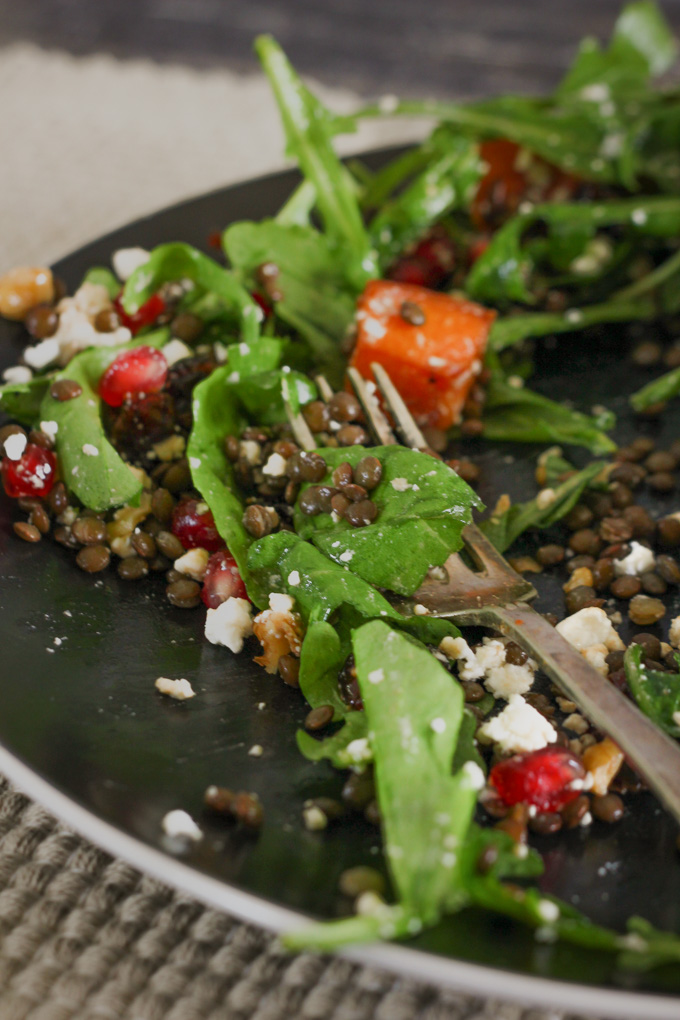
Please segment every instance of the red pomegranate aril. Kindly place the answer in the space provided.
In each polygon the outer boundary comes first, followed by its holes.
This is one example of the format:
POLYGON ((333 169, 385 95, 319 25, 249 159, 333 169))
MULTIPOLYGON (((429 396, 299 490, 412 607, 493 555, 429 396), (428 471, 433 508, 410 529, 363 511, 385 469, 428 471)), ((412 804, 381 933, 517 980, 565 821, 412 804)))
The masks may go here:
POLYGON ((111 407, 120 407, 127 397, 131 395, 157 393, 162 389, 167 379, 168 369, 167 360, 161 351, 149 346, 140 346, 123 352, 116 357, 103 374, 99 386, 99 392, 103 401, 111 407))
POLYGON ((192 498, 180 500, 173 512, 171 529, 173 534, 179 539, 185 549, 200 547, 210 552, 214 552, 223 548, 224 542, 216 527, 212 513, 206 503, 192 498))
POLYGON ((556 812, 580 795, 582 785, 579 781, 585 778, 585 769, 580 759, 567 748, 552 745, 537 751, 515 755, 496 764, 491 770, 489 780, 507 806, 522 803, 533 805, 541 812, 556 812))
POLYGON ((166 310, 166 303, 159 294, 153 294, 135 313, 127 313, 123 307, 120 294, 114 301, 113 305, 122 326, 128 328, 134 336, 142 329, 153 324, 166 310))
POLYGON ((428 287, 432 285, 432 277, 438 274, 432 274, 432 267, 425 259, 414 257, 405 257, 397 261, 386 273, 387 278, 395 281, 428 287))
POLYGON ((251 296, 254 301, 259 307, 264 314, 265 318, 269 318, 273 313, 273 306, 267 298, 258 292, 251 292, 251 296))
POLYGON ((245 585, 241 577, 235 560, 228 550, 224 549, 214 553, 209 559, 203 583, 201 594, 202 601, 209 608, 214 609, 231 597, 248 599, 245 585))
POLYGON ((57 462, 54 453, 35 444, 28 444, 19 460, 13 460, 6 456, 2 460, 1 471, 6 494, 12 498, 29 497, 44 497, 49 494, 55 482, 57 462))

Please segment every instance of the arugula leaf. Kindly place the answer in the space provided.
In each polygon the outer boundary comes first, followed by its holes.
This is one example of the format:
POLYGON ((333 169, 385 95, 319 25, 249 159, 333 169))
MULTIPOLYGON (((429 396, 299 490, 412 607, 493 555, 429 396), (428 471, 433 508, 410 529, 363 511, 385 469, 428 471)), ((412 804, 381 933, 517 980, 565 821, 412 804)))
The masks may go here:
POLYGON ((667 401, 680 393, 680 368, 676 368, 654 380, 637 391, 630 397, 630 402, 635 411, 642 411, 654 404, 667 401))
POLYGON ((436 144, 439 153, 398 196, 385 204, 370 224, 371 237, 378 256, 378 261, 383 270, 411 244, 446 213, 454 209, 467 207, 474 196, 482 171, 478 145, 459 135, 440 129, 436 144))
POLYGON ((106 267, 95 266, 91 268, 85 273, 81 285, 85 283, 89 283, 105 287, 112 301, 115 299, 121 290, 121 284, 112 271, 106 267))
POLYGON ((470 521, 472 508, 480 505, 477 495, 446 465, 426 455, 397 445, 367 449, 360 447, 321 450, 330 472, 345 461, 354 466, 366 455, 378 456, 383 468, 381 483, 371 492, 371 498, 378 508, 378 517, 372 525, 355 529, 346 520, 335 521, 330 515, 304 516, 296 503, 294 522, 297 533, 312 542, 330 559, 372 584, 405 595, 414 594, 430 567, 441 565, 451 553, 460 548, 462 528, 470 521), (404 549, 410 550, 407 558, 404 549))
POLYGON ((539 505, 538 497, 524 503, 511 505, 508 510, 498 517, 492 516, 480 524, 480 528, 501 553, 508 549, 521 534, 530 528, 545 528, 549 527, 564 517, 578 501, 582 494, 607 465, 603 462, 593 462, 585 468, 573 475, 554 489, 554 499, 546 506, 539 505))
POLYGON ((645 654, 643 646, 634 644, 627 649, 624 658, 626 678, 632 694, 641 710, 670 735, 680 738, 680 654, 676 654, 678 672, 674 674, 649 669, 642 664, 645 654))
MULTIPOLYGON (((602 430, 602 421, 570 409, 532 391, 528 387, 516 388, 511 386, 496 372, 489 383, 484 413, 485 438, 492 441, 541 442, 562 443, 586 447, 596 455, 612 452, 617 446, 602 430)), ((613 420, 609 419, 605 424, 609 428, 613 427, 613 420)))
POLYGON ((0 387, 0 409, 13 419, 25 425, 35 425, 39 419, 42 401, 53 379, 53 374, 46 375, 34 376, 28 382, 14 383, 6 383, 0 387))
POLYGON ((265 220, 259 223, 241 222, 228 227, 223 236, 224 250, 241 278, 252 282, 256 268, 264 262, 272 262, 280 269, 277 286, 283 296, 275 305, 275 314, 288 325, 296 329, 308 344, 316 360, 339 378, 345 368, 338 346, 344 338, 353 319, 358 291, 349 281, 346 270, 346 248, 331 241, 311 227, 265 220))
POLYGON ((243 339, 248 342, 256 340, 259 335, 259 323, 263 314, 250 295, 231 272, 192 246, 184 243, 175 242, 158 246, 151 253, 149 259, 132 274, 125 284, 122 297, 123 308, 130 314, 135 312, 167 281, 190 279, 200 288, 217 296, 229 308, 235 309, 240 317, 243 339))
POLYGON ((354 187, 350 176, 334 152, 331 140, 339 125, 305 86, 288 61, 283 51, 272 37, 264 35, 256 39, 255 48, 272 87, 282 119, 289 151, 298 161, 302 173, 314 185, 317 203, 328 239, 343 244, 352 256, 350 269, 360 289, 375 271, 375 261, 363 223, 354 187))

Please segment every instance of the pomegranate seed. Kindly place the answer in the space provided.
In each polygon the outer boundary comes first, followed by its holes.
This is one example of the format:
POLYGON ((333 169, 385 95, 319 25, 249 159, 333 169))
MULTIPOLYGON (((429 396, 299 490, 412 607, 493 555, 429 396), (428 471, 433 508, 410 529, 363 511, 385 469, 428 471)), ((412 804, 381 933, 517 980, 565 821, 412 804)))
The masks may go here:
POLYGON ((28 443, 19 461, 5 456, 2 461, 1 470, 5 491, 11 498, 30 497, 43 497, 49 494, 55 482, 57 461, 54 453, 35 444, 28 443))
POLYGON ((214 609, 231 597, 248 599, 246 588, 233 557, 227 548, 213 553, 209 560, 204 579, 201 597, 205 605, 209 608, 214 609))
POLYGON ((128 314, 123 308, 120 295, 114 300, 114 307, 122 326, 128 328, 134 336, 143 328, 152 325, 166 309, 166 304, 159 294, 154 294, 134 313, 128 314))
POLYGON ((555 812, 580 795, 579 782, 573 782, 585 778, 585 769, 579 758, 566 748, 553 745, 537 751, 513 756, 496 764, 491 770, 489 779, 505 804, 510 805, 525 803, 536 806, 540 812, 555 812))
POLYGON ((123 352, 116 357, 103 374, 99 386, 99 393, 104 402, 113 407, 120 407, 127 396, 138 394, 156 393, 161 390, 167 378, 168 368, 166 359, 162 352, 149 346, 141 346, 123 352))
POLYGON ((269 318, 273 313, 273 307, 267 298, 255 291, 251 292, 251 296, 256 303, 260 308, 264 314, 265 318, 269 318))
POLYGON ((390 268, 386 274, 387 278, 399 282, 412 284, 420 286, 431 286, 431 265, 424 259, 413 257, 406 257, 399 260, 390 268))
POLYGON ((186 549, 200 547, 212 552, 223 548, 224 542, 216 528, 212 513, 206 503, 192 498, 188 498, 180 501, 174 509, 172 520, 172 531, 186 549))
POLYGON ((207 244, 211 247, 221 251, 222 247, 222 234, 218 229, 209 233, 207 239, 207 244))

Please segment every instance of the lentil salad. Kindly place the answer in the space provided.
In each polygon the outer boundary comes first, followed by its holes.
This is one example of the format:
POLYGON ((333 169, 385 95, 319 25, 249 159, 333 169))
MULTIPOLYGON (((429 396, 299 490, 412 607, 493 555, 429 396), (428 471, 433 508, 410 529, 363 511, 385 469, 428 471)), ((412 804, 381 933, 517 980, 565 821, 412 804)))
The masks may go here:
MULTIPOLYGON (((48 352, 26 354, 26 362, 38 370, 32 379, 11 384, 3 391, 3 405, 32 429, 27 437, 16 425, 6 437, 3 473, 7 493, 17 499, 31 518, 23 524, 24 537, 34 540, 53 526, 57 540, 76 549, 82 569, 105 569, 113 555, 122 576, 131 579, 167 570, 168 599, 187 609, 213 597, 210 609, 220 615, 220 606, 234 606, 247 593, 262 610, 252 625, 262 636, 264 664, 299 682, 316 715, 310 730, 332 713, 344 726, 322 742, 301 735, 299 744, 308 754, 323 755, 341 766, 362 768, 365 785, 371 757, 374 758, 380 805, 371 797, 366 804, 376 818, 381 810, 399 905, 389 909, 374 896, 361 904, 360 917, 309 935, 315 945, 417 930, 417 924, 430 923, 439 911, 461 906, 461 896, 513 913, 538 926, 552 925, 568 937, 605 945, 608 937, 613 949, 635 948, 584 923, 572 923, 560 906, 528 893, 520 902, 515 889, 510 903, 506 887, 494 881, 499 877, 524 872, 528 876, 537 867, 535 856, 525 850, 527 823, 546 826, 581 822, 599 797, 618 796, 606 783, 592 797, 580 785, 599 765, 586 757, 590 748, 597 748, 611 771, 617 753, 565 708, 565 726, 555 729, 549 719, 557 712, 552 703, 537 701, 539 696, 506 687, 528 682, 525 653, 492 639, 472 648, 452 628, 424 617, 414 620, 412 631, 430 649, 449 649, 462 685, 458 689, 450 671, 379 618, 386 615, 396 627, 390 604, 376 589, 411 594, 427 570, 438 566, 458 544, 460 529, 476 499, 460 479, 475 480, 475 464, 455 464, 456 476, 423 459, 428 455, 399 450, 394 456, 402 458, 393 471, 384 450, 364 450, 363 426, 351 405, 351 397, 338 391, 329 405, 317 399, 310 369, 322 367, 332 376, 337 354, 320 335, 314 309, 287 308, 295 293, 296 274, 286 280, 287 259, 278 254, 290 243, 319 245, 314 227, 302 234, 290 205, 276 225, 264 224, 265 233, 251 242, 260 259, 249 277, 247 256, 237 257, 256 224, 244 224, 224 241, 233 266, 242 267, 239 279, 181 244, 136 255, 143 263, 132 273, 121 298, 119 281, 99 270, 72 299, 61 298, 58 308, 33 314, 27 321, 41 343, 63 335, 65 364, 56 372, 38 363, 48 352), (366 718, 386 720, 395 698, 405 698, 406 712, 421 731, 447 735, 435 761, 436 784, 426 770, 434 764, 423 760, 422 780, 436 789, 440 804, 448 797, 461 797, 455 824, 465 833, 447 829, 444 857, 463 839, 469 859, 429 865, 428 887, 424 893, 414 889, 414 860, 420 869, 427 853, 407 832, 405 841, 389 843, 397 805, 381 790, 380 765, 397 773, 393 731, 367 737, 366 718), (491 761, 494 780, 484 794, 487 814, 504 811, 501 828, 479 830, 468 824, 483 763, 470 743, 471 715, 482 731, 514 707, 527 719, 527 706, 570 745, 547 756, 544 748, 505 747, 499 738, 491 761), (378 551, 370 548, 371 527, 407 525, 417 532, 424 519, 422 477, 433 474, 442 504, 428 509, 428 532, 435 532, 422 560, 404 565, 378 552, 387 547, 383 533, 378 551), (543 776, 549 765, 562 774, 557 790, 568 798, 558 811, 522 786, 522 796, 513 804, 511 769, 521 764, 517 756, 544 753, 543 776), (284 399, 302 407, 312 431, 319 437, 319 454, 305 457, 294 445, 280 410, 284 399), (333 665, 336 680, 341 665, 340 696, 324 674, 301 679, 305 643, 313 651, 335 640, 339 647, 333 665), (431 675, 432 704, 421 706, 409 703, 408 676, 431 675), (388 639, 399 647, 391 670, 371 659, 388 639), (82 353, 67 349, 78 339, 73 323, 63 323, 78 310, 98 338, 82 322, 82 353), (264 330, 243 282, 255 287, 268 312, 264 330), (175 340, 198 347, 171 364, 178 347, 167 349, 175 340), (279 656, 279 648, 267 647, 272 628, 290 647, 279 656), (151 295, 132 313, 133 300, 126 311, 125 300, 140 290, 151 295), (302 335, 315 354, 305 363, 304 352, 289 341, 302 335), (414 846, 409 867, 397 864, 403 845, 414 846), (239 490, 224 485, 231 462, 239 490), (451 523, 446 512, 454 504, 460 508, 459 517, 451 523), (315 586, 314 571, 325 571, 324 588, 315 586), (241 491, 247 506, 231 502, 235 491, 241 491), (324 613, 313 613, 313 603, 325 599, 324 613), (507 706, 484 723, 491 707, 507 706), (524 674, 509 681, 509 666, 524 674), (455 704, 463 690, 468 709, 455 704), (133 487, 128 463, 138 468, 133 487), (291 347, 283 356, 281 333, 291 347), (46 489, 58 469, 61 480, 46 489), (130 352, 121 349, 121 343, 135 343, 130 352), (224 407, 226 394, 237 409, 224 407), (480 850, 471 868, 472 848, 480 850), (404 669, 404 661, 412 656, 412 667, 404 669), (260 257, 261 246, 266 242, 266 258, 260 257)), ((605 620, 601 595, 613 594, 629 600, 639 626, 654 626, 664 606, 657 601, 662 584, 677 584, 673 516, 657 524, 635 504, 636 487, 660 485, 656 475, 666 473, 658 491, 673 484, 677 450, 655 451, 644 440, 617 452, 606 434, 607 415, 586 416, 552 404, 521 386, 523 367, 521 357, 505 365, 493 352, 502 346, 522 314, 498 316, 497 345, 486 338, 487 358, 464 382, 471 382, 460 408, 464 435, 500 438, 504 418, 511 438, 556 440, 571 445, 579 442, 597 455, 613 453, 619 466, 590 465, 578 472, 555 449, 541 459, 536 472, 541 491, 526 505, 504 506, 501 502, 487 522, 488 531, 501 549, 528 527, 549 526, 569 512, 577 526, 562 546, 540 547, 535 563, 545 567, 551 559, 567 563, 574 581, 567 591, 571 619, 587 610, 591 636, 601 638, 583 648, 594 660, 600 655, 609 675, 620 673, 623 648, 617 646, 611 619, 605 620), (529 429, 521 414, 512 414, 522 404, 531 407, 529 429), (630 592, 613 590, 623 580, 630 592), (618 572, 616 565, 633 559, 618 572)), ((397 316, 409 327, 423 327, 437 319, 431 286, 455 287, 455 226, 436 211, 430 224, 417 225, 420 239, 385 268, 386 278, 397 284, 398 308, 359 320, 354 358, 360 357, 362 346, 391 333, 397 316), (433 264, 441 278, 413 278, 433 264)), ((662 686, 678 671, 671 646, 648 634, 636 646, 645 648, 646 663, 632 650, 617 682, 628 682, 633 693, 641 669, 662 674, 662 686)), ((338 265, 325 267, 346 308, 361 284, 338 284, 338 265)), ((463 370, 444 382, 448 411, 461 395, 463 370)), ((440 408, 427 436, 434 448, 444 442, 440 408)), ((308 805, 307 815, 314 825, 333 814, 331 806, 308 805)), ((345 233, 358 234, 348 208, 336 209, 332 215, 343 216, 345 233)), ((410 395, 415 413, 423 413, 421 386, 410 395)), ((461 299, 440 292, 451 300, 450 313, 463 314, 461 299)), ((673 959, 677 950, 665 941, 660 959, 673 959)), ((483 192, 480 165, 474 195, 476 201, 483 192)), ((663 259, 669 244, 661 244, 652 258, 663 259)), ((491 233, 490 250, 503 226, 491 233)), ((520 785, 526 781, 527 769, 519 769, 520 785)), ((544 301, 556 302, 555 286, 544 301)), ((665 724, 672 726, 673 712, 666 712, 665 724)), ((644 318, 642 304, 632 317, 644 318)), ((663 263, 647 268, 651 277, 663 263)), ((271 44, 261 44, 272 60, 271 44)), ((427 337, 429 347, 442 337, 427 337)), ((650 933, 647 946, 658 945, 650 933)), ((432 825, 419 836, 432 835, 432 825)), ((236 624, 229 638, 235 644, 236 624)))

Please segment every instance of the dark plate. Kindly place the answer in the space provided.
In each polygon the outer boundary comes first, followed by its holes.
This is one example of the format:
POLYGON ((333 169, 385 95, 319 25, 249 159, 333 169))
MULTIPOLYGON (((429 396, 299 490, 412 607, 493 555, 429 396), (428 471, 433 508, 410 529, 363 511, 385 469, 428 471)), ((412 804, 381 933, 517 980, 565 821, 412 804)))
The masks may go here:
MULTIPOLYGON (((255 666, 247 654, 237 657, 202 640, 203 612, 174 610, 165 600, 161 580, 129 584, 108 573, 95 579, 77 570, 71 554, 48 541, 35 546, 17 541, 12 533, 13 507, 0 500, 0 704, 0 767, 23 788, 93 840, 157 876, 240 916, 277 929, 300 923, 299 914, 329 917, 337 912, 337 878, 344 868, 362 862, 383 867, 376 830, 359 820, 316 835, 301 826, 302 800, 313 795, 337 795, 342 780, 327 765, 307 763, 297 752, 294 735, 306 712, 301 696, 255 666), (258 839, 247 838, 202 816, 201 794, 211 782, 259 792, 267 820, 258 839), (207 838, 186 852, 169 846, 162 836, 161 818, 177 806, 189 811, 203 826, 207 838), (199 696, 184 704, 162 699, 152 688, 159 674, 190 678, 199 696), (255 743, 265 748, 260 759, 247 754, 255 743)), ((531 932, 490 915, 467 911, 403 946, 362 947, 355 958, 483 994, 533 999, 550 1005, 617 1016, 676 1017, 680 1014, 680 975, 669 970, 639 977, 615 973, 610 955, 536 943, 531 932)), ((618 826, 595 825, 543 843, 546 868, 541 887, 583 908, 596 921, 620 927, 636 912, 664 928, 680 931, 680 866, 674 847, 676 828, 650 797, 642 796, 618 826)), ((233 187, 175 206, 108 235, 60 262, 55 269, 74 288, 90 265, 108 263, 115 248, 181 239, 205 248, 208 235, 233 220, 272 214, 290 192, 297 175, 285 173, 233 187)), ((624 396, 642 381, 631 373, 622 352, 630 341, 623 330, 606 330, 569 338, 540 356, 538 386, 550 396, 573 400, 583 409, 602 402, 622 413, 618 437, 625 442, 634 432, 624 396)), ((490 500, 505 490, 518 499, 531 489, 536 448, 505 446, 478 456, 483 466, 482 496, 490 500)), ((2 367, 16 359, 22 331, 3 322, 0 328, 2 367)), ((678 410, 650 428, 663 443, 680 434, 678 410)), ((541 608, 548 609, 558 592, 542 577, 541 608)), ((673 496, 656 501, 659 512, 675 508, 673 496)), ((373 153, 368 160, 378 165, 386 153, 373 153)))

